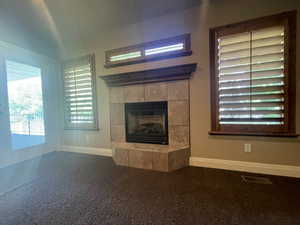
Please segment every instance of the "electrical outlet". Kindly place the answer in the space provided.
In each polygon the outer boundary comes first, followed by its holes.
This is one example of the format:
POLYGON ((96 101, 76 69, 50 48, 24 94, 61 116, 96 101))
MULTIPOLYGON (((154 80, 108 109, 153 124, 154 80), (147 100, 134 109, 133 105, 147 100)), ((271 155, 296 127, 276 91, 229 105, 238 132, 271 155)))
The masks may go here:
POLYGON ((249 153, 251 152, 251 144, 244 144, 244 152, 249 153))

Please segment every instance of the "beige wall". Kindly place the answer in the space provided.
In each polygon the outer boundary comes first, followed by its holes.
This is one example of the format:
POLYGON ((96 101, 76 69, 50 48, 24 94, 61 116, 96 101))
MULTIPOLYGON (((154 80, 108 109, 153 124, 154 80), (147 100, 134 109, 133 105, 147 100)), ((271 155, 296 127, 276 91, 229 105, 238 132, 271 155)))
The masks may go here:
POLYGON ((34 32, 26 28, 18 22, 14 21, 3 14, 2 10, 0 10, 0 31, 1 35, 0 40, 7 43, 12 44, 25 49, 54 58, 58 57, 58 52, 56 46, 51 45, 50 43, 37 37, 34 32))
MULTIPOLYGON (((288 138, 244 137, 212 136, 208 135, 210 128, 210 105, 209 72, 209 28, 282 12, 287 10, 300 9, 300 2, 293 0, 249 0, 245 1, 235 0, 218 1, 214 0, 203 0, 201 7, 193 8, 180 13, 171 14, 126 27, 116 28, 109 31, 101 32, 95 41, 85 48, 73 49, 66 55, 75 56, 92 52, 96 52, 96 67, 97 75, 102 75, 175 65, 194 62, 198 62, 198 68, 191 81, 190 93, 191 101, 191 140, 192 156, 233 160, 291 165, 300 166, 300 140, 288 138), (104 51, 110 49, 173 36, 185 33, 191 33, 193 55, 189 57, 184 57, 121 67, 110 69, 104 69, 104 51), (252 143, 252 153, 243 153, 243 143, 252 143)), ((100 131, 94 132, 65 131, 63 143, 67 145, 75 145, 104 148, 110 147, 109 113, 108 100, 108 89, 102 80, 97 79, 100 131)), ((300 115, 300 79, 298 75, 297 82, 297 115, 300 115)), ((300 14, 298 20, 298 44, 300 39, 300 14)), ((300 117, 297 117, 297 132, 300 133, 300 117)), ((300 55, 300 49, 298 45, 296 54, 300 55)), ((300 63, 296 69, 300 72, 300 63)))

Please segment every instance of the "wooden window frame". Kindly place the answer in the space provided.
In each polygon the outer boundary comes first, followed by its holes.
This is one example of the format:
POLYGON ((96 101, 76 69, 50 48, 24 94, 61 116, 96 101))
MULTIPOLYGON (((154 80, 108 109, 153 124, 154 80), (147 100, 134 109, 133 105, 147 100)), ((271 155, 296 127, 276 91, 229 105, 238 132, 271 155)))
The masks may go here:
POLYGON ((94 120, 93 127, 87 126, 85 124, 73 126, 66 122, 68 118, 67 115, 66 110, 66 106, 65 93, 64 96, 64 130, 88 130, 95 131, 99 130, 98 109, 97 100, 96 79, 95 55, 96 54, 87 54, 87 55, 76 58, 71 59, 64 62, 62 67, 63 81, 63 93, 65 92, 64 65, 69 63, 73 63, 82 59, 84 59, 88 57, 90 58, 91 76, 92 94, 92 98, 93 114, 94 120))
POLYGON ((111 50, 105 51, 105 67, 108 68, 128 65, 146 62, 171 58, 184 56, 188 56, 192 54, 191 47, 191 34, 184 34, 177 36, 173 37, 139 44, 111 50), (147 56, 145 53, 146 49, 159 47, 172 44, 173 43, 178 43, 178 41, 182 41, 184 44, 184 48, 180 50, 161 53, 156 54, 147 56), (110 57, 122 54, 130 53, 135 51, 141 51, 141 56, 135 58, 119 61, 114 62, 110 61, 110 57))
POLYGON ((210 58, 211 106, 211 130, 208 134, 215 135, 239 135, 262 136, 293 137, 297 137, 296 130, 296 122, 295 118, 296 114, 296 39, 296 24, 297 10, 291 11, 242 22, 218 27, 210 29, 210 58), (218 51, 217 44, 218 37, 228 35, 272 27, 272 26, 283 25, 285 30, 284 63, 285 84, 284 88, 285 92, 284 96, 285 100, 284 106, 286 110, 284 112, 284 125, 274 125, 270 126, 264 125, 239 125, 219 124, 219 111, 218 88, 218 51))

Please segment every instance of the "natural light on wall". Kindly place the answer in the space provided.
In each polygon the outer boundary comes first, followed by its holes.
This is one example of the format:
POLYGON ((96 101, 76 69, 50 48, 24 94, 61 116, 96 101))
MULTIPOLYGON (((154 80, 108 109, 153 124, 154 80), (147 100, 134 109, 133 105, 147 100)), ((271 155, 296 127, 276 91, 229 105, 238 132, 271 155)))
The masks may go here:
POLYGON ((8 95, 9 104, 10 126, 12 147, 14 150, 21 149, 44 143, 45 141, 44 115, 43 108, 42 87, 41 72, 40 68, 7 60, 6 63, 8 95))

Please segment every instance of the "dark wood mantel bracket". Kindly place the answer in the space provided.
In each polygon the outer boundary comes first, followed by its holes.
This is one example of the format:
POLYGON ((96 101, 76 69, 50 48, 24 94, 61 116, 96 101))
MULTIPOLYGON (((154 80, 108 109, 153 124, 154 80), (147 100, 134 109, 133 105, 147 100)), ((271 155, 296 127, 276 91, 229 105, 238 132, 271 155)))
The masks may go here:
POLYGON ((192 64, 186 64, 169 67, 160 68, 148 70, 123 73, 108 75, 100 76, 98 77, 102 79, 106 82, 109 87, 113 87, 131 85, 148 83, 159 82, 179 80, 190 79, 191 75, 196 70, 197 62, 192 64))

